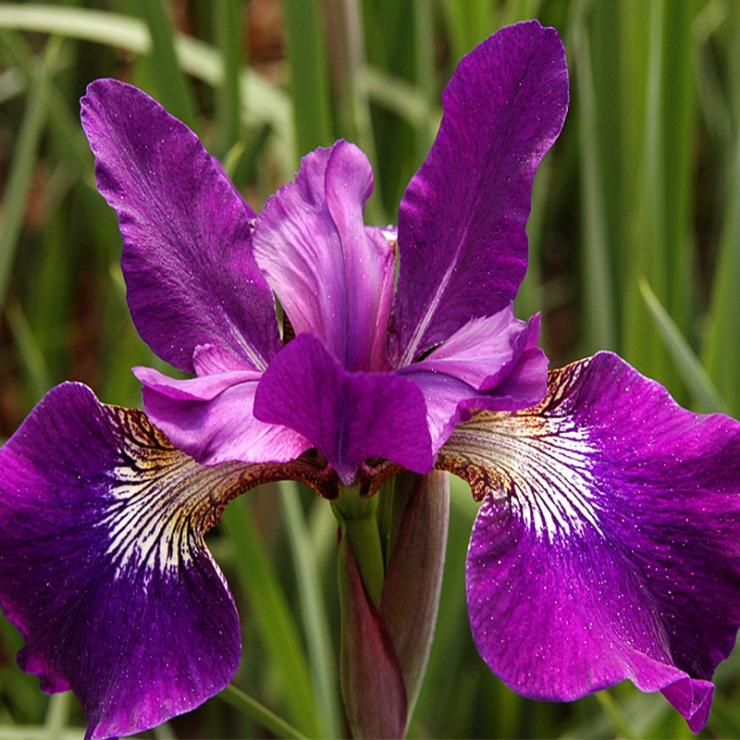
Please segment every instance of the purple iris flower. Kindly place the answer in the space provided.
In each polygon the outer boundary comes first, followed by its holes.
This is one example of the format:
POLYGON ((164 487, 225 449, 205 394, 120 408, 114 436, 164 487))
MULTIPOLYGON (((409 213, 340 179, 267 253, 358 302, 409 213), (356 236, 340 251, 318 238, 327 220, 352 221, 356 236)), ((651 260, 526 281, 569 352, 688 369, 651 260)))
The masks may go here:
POLYGON ((567 66, 558 32, 533 21, 502 29, 461 61, 443 95, 444 116, 434 146, 402 198, 396 230, 365 226, 362 211, 374 185, 369 161, 357 147, 344 141, 306 155, 296 176, 255 214, 191 131, 140 90, 112 79, 93 82, 82 101, 82 122, 95 155, 98 189, 119 216, 129 307, 140 334, 160 357, 194 377, 176 380, 150 368, 137 368, 146 412, 104 405, 82 384, 64 383, 48 393, 0 452, 0 604, 27 641, 18 660, 49 692, 74 689, 89 717, 89 739, 139 732, 200 704, 230 682, 242 652, 237 611, 222 575, 203 542, 229 499, 267 480, 297 479, 329 499, 345 486, 370 496, 395 472, 451 471, 466 480, 481 503, 467 559, 467 599, 473 636, 483 660, 516 692, 535 699, 571 700, 627 679, 645 691, 662 691, 696 732, 708 721, 714 669, 731 652, 740 620, 740 424, 721 415, 700 416, 678 407, 664 389, 607 351, 550 373, 538 344, 539 319, 517 320, 511 306, 527 266, 526 224, 535 170, 561 130, 568 104, 567 66), (286 314, 281 337, 273 295, 286 314))

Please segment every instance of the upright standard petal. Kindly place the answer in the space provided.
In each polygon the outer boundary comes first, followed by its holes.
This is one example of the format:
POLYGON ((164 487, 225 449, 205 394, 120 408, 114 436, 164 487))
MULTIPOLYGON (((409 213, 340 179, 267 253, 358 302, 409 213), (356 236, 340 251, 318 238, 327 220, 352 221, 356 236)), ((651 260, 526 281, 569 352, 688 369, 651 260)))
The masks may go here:
POLYGON ((640 375, 615 355, 603 353, 550 374, 549 396, 536 408, 514 414, 479 413, 458 429, 440 453, 438 465, 467 479, 477 496, 485 499, 471 537, 467 566, 468 609, 476 645, 491 669, 516 691, 535 699, 570 700, 628 678, 644 691, 661 690, 697 732, 706 723, 711 702, 713 670, 732 650, 740 620, 740 423, 721 415, 701 416, 679 408, 662 387, 640 375))
POLYGON ((139 89, 112 79, 93 81, 82 100, 82 123, 95 156, 98 189, 117 214, 124 243, 122 263, 131 314, 142 337, 160 357, 184 371, 193 371, 193 353, 196 345, 214 344, 243 366, 262 370, 280 345, 272 295, 251 254, 251 224, 254 214, 192 132, 139 89))
POLYGON ((561 131, 568 104, 568 80, 564 49, 555 28, 543 28, 536 20, 501 29, 461 60, 443 95, 443 117, 437 137, 425 162, 411 181, 400 205, 398 236, 400 271, 392 318, 391 357, 397 367, 412 363, 422 353, 447 338, 472 318, 496 314, 514 298, 527 267, 526 222, 530 211, 532 182, 538 165, 561 131))
POLYGON ((393 244, 377 229, 367 229, 363 222, 363 208, 373 188, 372 170, 366 157, 357 147, 340 140, 330 149, 319 149, 304 157, 294 182, 285 186, 267 202, 257 221, 254 237, 255 257, 290 319, 296 333, 309 332, 321 338, 330 351, 350 370, 380 370, 387 366, 385 341, 392 294, 394 271, 393 244))
POLYGON ((222 575, 202 540, 230 498, 262 480, 291 474, 278 467, 231 465, 205 468, 174 448, 139 411, 101 405, 86 386, 70 383, 57 387, 44 398, 0 452, 0 605, 27 641, 18 658, 22 669, 39 676, 46 692, 74 689, 88 717, 88 739, 135 734, 191 709, 222 689, 236 671, 241 650, 238 614, 222 575))
POLYGON ((328 459, 346 486, 352 484, 361 465, 368 459, 381 458, 393 461, 414 472, 426 473, 434 465, 423 394, 412 382, 392 373, 347 372, 329 353, 319 339, 309 334, 302 334, 292 341, 276 356, 260 382, 255 398, 254 415, 266 423, 286 425, 308 439, 328 459))

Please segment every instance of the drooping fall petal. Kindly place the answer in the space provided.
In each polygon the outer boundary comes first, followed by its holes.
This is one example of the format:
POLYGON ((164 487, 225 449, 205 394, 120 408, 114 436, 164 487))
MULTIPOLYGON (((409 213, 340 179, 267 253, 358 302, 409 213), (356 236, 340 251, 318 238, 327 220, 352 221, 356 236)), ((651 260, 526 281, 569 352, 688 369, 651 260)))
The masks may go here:
POLYGON ((472 534, 467 563, 468 606, 473 634, 480 653, 495 674, 521 694, 535 699, 572 700, 627 678, 644 691, 661 690, 697 732, 706 722, 711 704, 713 671, 732 649, 740 621, 740 423, 720 415, 702 416, 680 409, 660 385, 643 377, 614 354, 603 353, 551 373, 549 395, 538 407, 514 414, 476 413, 468 423, 461 425, 440 453, 438 465, 467 479, 476 495, 485 499, 472 534))
POLYGON ((194 708, 226 686, 238 666, 241 650, 238 614, 223 577, 204 544, 203 534, 214 525, 228 500, 259 482, 292 477, 290 466, 230 464, 204 468, 173 447, 140 411, 101 405, 86 386, 68 382, 49 392, 0 452, 0 606, 26 639, 18 661, 25 671, 39 676, 46 692, 73 689, 88 716, 88 738, 99 739, 134 734, 194 708))

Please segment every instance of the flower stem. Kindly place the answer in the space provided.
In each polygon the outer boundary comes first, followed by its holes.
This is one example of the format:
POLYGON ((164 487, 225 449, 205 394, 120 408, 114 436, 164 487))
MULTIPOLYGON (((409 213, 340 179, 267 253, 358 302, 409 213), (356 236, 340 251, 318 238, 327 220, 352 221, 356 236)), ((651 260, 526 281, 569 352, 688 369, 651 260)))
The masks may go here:
POLYGON ((361 498, 356 488, 342 488, 337 498, 331 505, 345 536, 349 538, 359 568, 363 583, 372 602, 378 607, 380 601, 385 575, 385 566, 383 550, 377 518, 378 497, 361 498))

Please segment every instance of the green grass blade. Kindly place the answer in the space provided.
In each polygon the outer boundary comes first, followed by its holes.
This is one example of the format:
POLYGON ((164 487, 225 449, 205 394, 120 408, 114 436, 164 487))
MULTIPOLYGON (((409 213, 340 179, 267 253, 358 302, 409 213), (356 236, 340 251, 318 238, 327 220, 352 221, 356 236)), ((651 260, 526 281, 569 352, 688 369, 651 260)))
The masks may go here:
POLYGON ((321 10, 321 4, 302 0, 283 0, 283 8, 286 26, 291 95, 294 105, 293 112, 297 147, 299 156, 317 147, 330 145, 333 141, 330 112, 327 55, 321 10))
POLYGON ((247 599, 272 666, 279 672, 283 697, 291 720, 313 737, 318 735, 318 721, 310 673, 297 626, 272 563, 262 544, 261 538, 251 519, 246 499, 242 498, 233 502, 224 513, 222 523, 234 547, 238 578, 247 599))
POLYGON ((628 740, 637 740, 638 736, 630 726, 628 721, 619 705, 608 691, 598 691, 593 695, 604 713, 609 719, 617 732, 619 737, 628 740))
POLYGON ((640 280, 640 289, 647 308, 672 358, 698 409, 704 412, 727 412, 727 408, 698 359, 676 324, 645 281, 640 280))
POLYGON ((233 685, 229 685, 218 695, 220 699, 247 715, 263 728, 269 731, 279 738, 290 738, 294 740, 308 740, 307 736, 302 733, 255 699, 233 685))
POLYGON ((597 125, 590 51, 584 29, 576 21, 573 35, 576 63, 576 81, 578 96, 578 119, 582 153, 580 158, 582 182, 581 195, 583 206, 583 312, 585 323, 585 345, 588 352, 616 346, 616 325, 613 292, 613 279, 609 258, 599 153, 597 145, 597 125))
POLYGON ((51 39, 48 44, 42 65, 31 88, 22 124, 14 147, 7 184, 3 197, 3 222, 0 228, 0 305, 4 304, 7 289, 26 208, 26 201, 37 156, 42 130, 47 116, 47 91, 55 56, 58 52, 60 44, 59 39, 51 39))
POLYGON ((338 687, 336 681, 335 655, 319 579, 321 572, 317 561, 315 544, 311 541, 300 501, 300 488, 296 483, 284 482, 281 486, 281 499, 284 519, 292 553, 313 681, 316 688, 322 734, 326 737, 339 737, 342 733, 341 712, 338 701, 338 687))
POLYGON ((414 75, 416 82, 416 89, 422 98, 426 112, 416 128, 416 155, 419 162, 423 161, 434 139, 436 128, 436 121, 428 114, 435 106, 437 94, 434 71, 434 18, 433 7, 425 0, 414 0, 413 13, 414 25, 414 75))
POLYGON ((394 77, 375 67, 366 67, 363 71, 364 82, 371 100, 375 104, 399 116, 416 128, 422 129, 427 126, 433 135, 436 130, 442 111, 435 105, 430 103, 418 88, 405 80, 394 77))
POLYGON ((164 0, 137 0, 136 5, 140 15, 146 22, 151 38, 149 57, 150 61, 150 70, 157 85, 157 89, 160 100, 170 112, 191 127, 195 128, 195 108, 190 90, 177 59, 174 41, 174 33, 164 0))
MULTIPOLYGON (((49 117, 48 122, 51 131, 54 135, 56 144, 61 155, 72 161, 80 174, 88 174, 92 172, 93 158, 76 117, 72 115, 69 104, 56 85, 53 79, 49 79, 47 87, 48 108, 54 111, 54 115, 49 117)), ((7 30, 0 29, 0 42, 11 60, 25 80, 27 85, 32 85, 40 64, 36 57, 31 51, 27 43, 22 37, 7 30)))
POLYGON ((356 142, 368 157, 376 174, 373 194, 367 205, 366 214, 368 222, 377 224, 388 223, 384 212, 376 146, 370 110, 370 99, 365 71, 367 64, 365 50, 362 8, 359 0, 327 0, 327 19, 331 18, 333 24, 330 35, 333 44, 332 62, 334 70, 341 71, 335 78, 340 134, 356 142))
POLYGON ((589 45, 593 86, 594 125, 598 148, 600 197, 608 246, 612 280, 616 330, 620 330, 620 317, 623 312, 623 287, 626 283, 628 267, 626 236, 629 220, 625 211, 625 199, 634 186, 634 181, 624 178, 624 119, 621 95, 622 81, 619 68, 624 64, 620 50, 621 21, 619 3, 607 2, 591 2, 590 15, 589 45))
POLYGON ((733 167, 734 171, 720 239, 719 255, 716 267, 703 357, 705 367, 734 415, 740 415, 740 344, 737 340, 737 324, 740 313, 740 199, 740 133, 736 137, 733 167))
POLYGON ((216 110, 218 147, 220 152, 228 152, 240 139, 240 124, 241 92, 239 77, 242 64, 241 46, 244 29, 245 8, 242 0, 219 0, 213 4, 215 39, 222 56, 224 73, 221 81, 216 90, 216 110))
POLYGON ((449 33, 453 56, 453 63, 457 63, 459 59, 470 51, 488 35, 494 31, 494 8, 491 0, 444 0, 443 7, 449 33))
POLYGON ((50 375, 42 352, 26 317, 19 304, 12 304, 7 311, 7 316, 17 352, 25 372, 30 405, 44 395, 51 387, 50 375))
POLYGON ((71 696, 69 692, 57 694, 50 697, 45 723, 45 727, 49 740, 55 740, 61 736, 65 730, 67 724, 69 711, 69 705, 71 696))
MULTIPOLYGON (((80 8, 62 7, 51 5, 23 5, 10 3, 0 5, 0 28, 6 28, 55 34, 71 38, 86 40, 138 54, 149 53, 151 41, 147 27, 141 20, 118 14, 80 8)), ((246 123, 269 124, 274 138, 276 155, 281 168, 281 176, 288 177, 293 173, 295 161, 291 102, 282 91, 251 70, 242 70, 240 78, 242 98, 250 101, 249 106, 241 112, 246 123)), ((224 78, 224 68, 221 56, 214 48, 198 40, 178 33, 175 38, 175 47, 179 62, 184 72, 213 86, 219 85, 224 78)))
POLYGON ((661 381, 676 393, 676 376, 671 371, 671 363, 654 322, 650 320, 645 304, 640 298, 638 279, 645 278, 662 303, 668 304, 668 246, 666 242, 665 215, 664 145, 663 140, 665 125, 663 118, 663 72, 666 6, 664 0, 656 0, 647 8, 649 33, 645 111, 645 128, 641 153, 641 175, 637 215, 630 254, 630 268, 626 290, 624 353, 628 360, 644 373, 661 381))
POLYGON ((663 149, 662 168, 664 181, 665 215, 665 233, 668 308, 673 319, 684 335, 692 336, 694 247, 692 229, 694 218, 693 172, 695 151, 692 143, 696 141, 697 103, 695 80, 694 48, 692 29, 696 5, 695 0, 672 0, 665 7, 665 37, 663 65, 662 94, 663 149))

